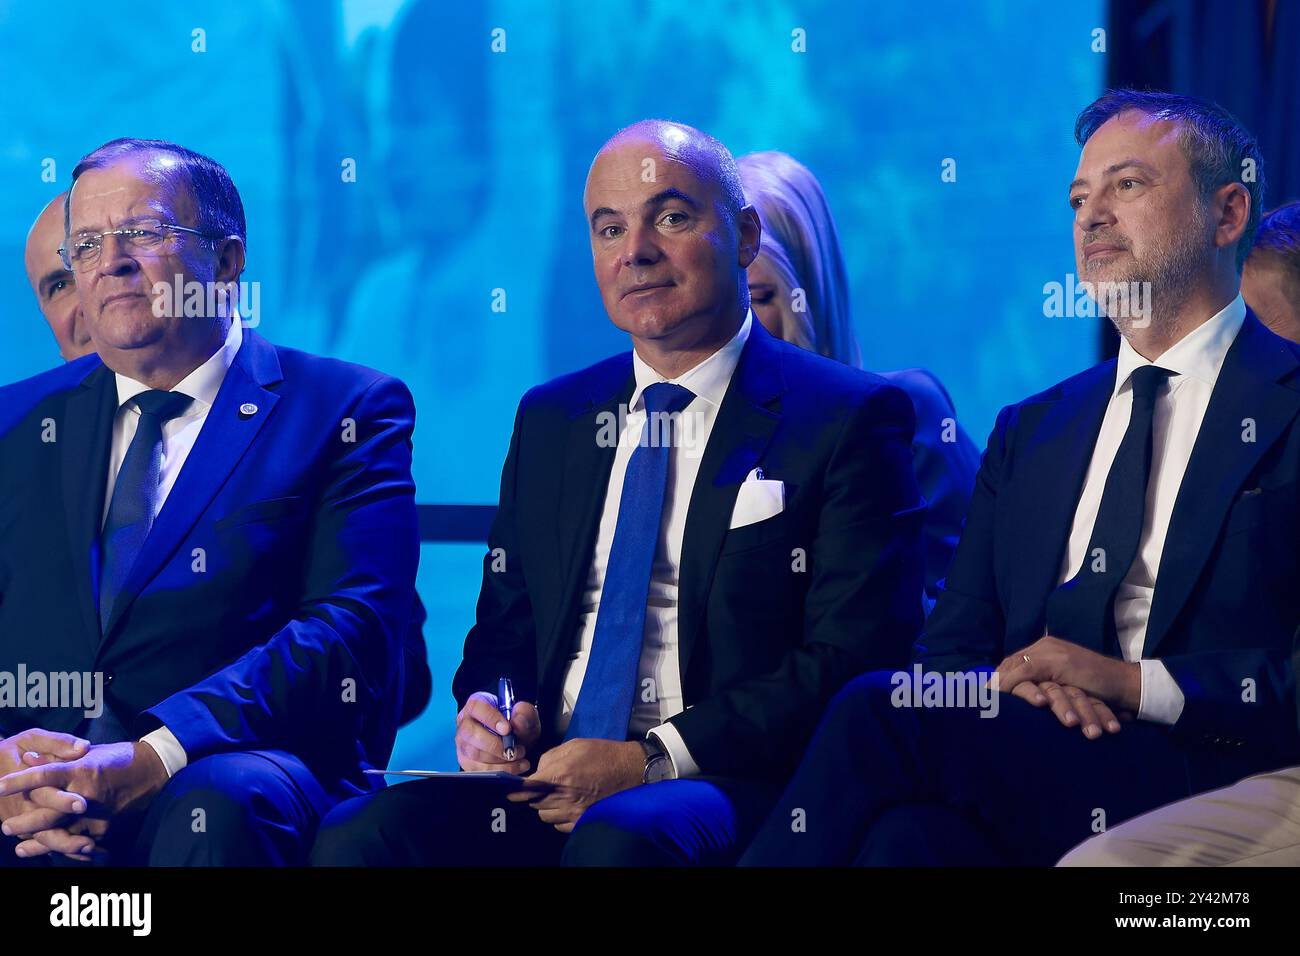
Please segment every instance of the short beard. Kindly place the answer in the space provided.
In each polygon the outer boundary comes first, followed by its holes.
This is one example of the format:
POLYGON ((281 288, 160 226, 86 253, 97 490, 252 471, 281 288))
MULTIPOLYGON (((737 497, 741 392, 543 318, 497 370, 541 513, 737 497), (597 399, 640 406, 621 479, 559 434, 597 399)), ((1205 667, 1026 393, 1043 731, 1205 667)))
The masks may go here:
POLYGON ((1130 275, 1121 281, 1150 284, 1129 287, 1150 289, 1147 299, 1149 318, 1137 315, 1130 309, 1120 316, 1108 316, 1120 335, 1127 337, 1136 329, 1151 330, 1160 338, 1171 341, 1178 338, 1182 310, 1197 283, 1209 268, 1207 235, 1209 230, 1208 210, 1200 199, 1193 206, 1192 221, 1186 229, 1176 230, 1162 237, 1134 267, 1130 275))

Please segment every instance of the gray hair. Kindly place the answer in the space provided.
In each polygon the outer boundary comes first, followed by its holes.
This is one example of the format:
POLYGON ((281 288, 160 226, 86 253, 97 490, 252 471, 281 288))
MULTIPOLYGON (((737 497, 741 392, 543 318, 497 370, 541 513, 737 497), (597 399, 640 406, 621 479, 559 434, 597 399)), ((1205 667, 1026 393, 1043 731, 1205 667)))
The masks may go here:
MULTIPOLYGON (((196 227, 206 235, 222 238, 236 237, 246 246, 246 223, 242 200, 228 173, 223 166, 208 157, 168 141, 131 138, 118 138, 105 143, 82 158, 72 172, 73 183, 87 170, 103 168, 125 157, 160 152, 177 157, 179 162, 160 174, 173 186, 182 174, 196 204, 198 221, 196 227)), ((65 204, 65 233, 70 229, 70 204, 65 204)))

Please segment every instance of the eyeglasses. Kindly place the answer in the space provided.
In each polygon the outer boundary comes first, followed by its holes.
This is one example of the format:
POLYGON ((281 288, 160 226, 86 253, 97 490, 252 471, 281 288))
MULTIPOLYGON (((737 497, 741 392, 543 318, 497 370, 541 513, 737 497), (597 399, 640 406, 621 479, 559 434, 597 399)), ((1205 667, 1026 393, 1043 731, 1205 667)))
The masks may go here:
POLYGON ((208 239, 217 239, 221 237, 190 228, 168 223, 150 221, 137 223, 129 227, 97 233, 82 233, 59 248, 59 255, 66 269, 85 271, 99 260, 105 236, 118 236, 124 251, 146 254, 153 254, 162 247, 169 237, 167 231, 188 233, 208 239))

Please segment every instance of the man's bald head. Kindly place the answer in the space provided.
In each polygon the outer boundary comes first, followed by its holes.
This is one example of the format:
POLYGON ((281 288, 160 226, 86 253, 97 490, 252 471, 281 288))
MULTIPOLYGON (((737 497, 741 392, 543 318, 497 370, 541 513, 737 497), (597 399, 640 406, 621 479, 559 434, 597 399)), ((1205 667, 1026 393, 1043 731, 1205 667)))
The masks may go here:
POLYGON ((52 199, 39 214, 28 233, 24 255, 26 272, 40 308, 55 338, 63 358, 68 361, 94 351, 84 322, 75 286, 74 274, 65 270, 58 252, 64 236, 64 206, 67 195, 66 191, 52 199))
POLYGON ((68 193, 64 192, 52 199, 42 210, 32 225, 27 236, 25 250, 25 264, 28 277, 34 291, 39 293, 38 284, 41 278, 55 269, 63 270, 58 250, 64 236, 63 208, 68 193))
POLYGON ((604 144, 593 162, 593 166, 609 150, 622 147, 650 146, 670 158, 690 166, 701 181, 715 184, 724 206, 734 219, 746 203, 741 179, 735 159, 727 147, 711 135, 688 125, 660 119, 645 119, 632 124, 619 130, 604 144))

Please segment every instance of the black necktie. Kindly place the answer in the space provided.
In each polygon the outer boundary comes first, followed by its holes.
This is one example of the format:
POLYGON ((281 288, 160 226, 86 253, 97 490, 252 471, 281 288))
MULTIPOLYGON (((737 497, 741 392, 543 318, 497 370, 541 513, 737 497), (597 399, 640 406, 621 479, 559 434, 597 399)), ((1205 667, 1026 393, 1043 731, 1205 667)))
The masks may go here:
POLYGON ((154 522, 159 485, 164 423, 180 414, 193 401, 189 396, 176 392, 150 390, 133 397, 140 412, 138 426, 116 477, 110 506, 100 538, 101 558, 99 597, 100 626, 106 629, 115 599, 120 592, 154 522))
POLYGON ((1114 598, 1137 555, 1144 518, 1146 495, 1152 456, 1152 427, 1156 392, 1172 371, 1149 365, 1137 368, 1131 373, 1132 411, 1130 421, 1107 477, 1098 513, 1079 572, 1049 594, 1046 613, 1047 631, 1051 635, 1119 657, 1120 652, 1114 618, 1114 598))

